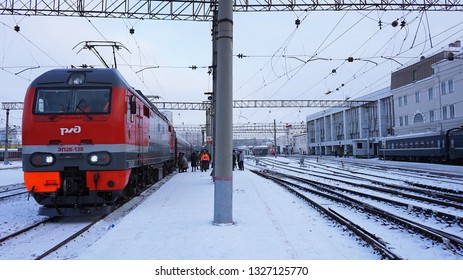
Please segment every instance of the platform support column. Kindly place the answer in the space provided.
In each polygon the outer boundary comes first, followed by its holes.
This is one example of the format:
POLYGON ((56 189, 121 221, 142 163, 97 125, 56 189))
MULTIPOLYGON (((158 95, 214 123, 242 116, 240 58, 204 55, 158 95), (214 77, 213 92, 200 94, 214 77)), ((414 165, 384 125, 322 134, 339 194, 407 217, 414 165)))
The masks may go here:
POLYGON ((218 0, 217 23, 216 22, 217 31, 215 40, 217 52, 216 80, 217 86, 215 110, 216 135, 214 140, 216 145, 214 164, 215 183, 214 194, 214 225, 222 225, 233 224, 232 211, 233 197, 232 199, 233 189, 232 156, 233 142, 233 78, 232 74, 233 68, 232 60, 233 54, 233 1, 225 0, 218 0))

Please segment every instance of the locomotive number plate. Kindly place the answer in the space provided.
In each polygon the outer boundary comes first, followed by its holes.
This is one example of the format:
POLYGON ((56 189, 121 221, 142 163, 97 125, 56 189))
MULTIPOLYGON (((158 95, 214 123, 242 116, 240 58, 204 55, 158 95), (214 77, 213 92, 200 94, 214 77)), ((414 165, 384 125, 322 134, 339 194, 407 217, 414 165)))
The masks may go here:
POLYGON ((63 147, 58 147, 57 150, 58 153, 63 153, 80 152, 84 152, 84 147, 80 146, 61 146, 63 147))

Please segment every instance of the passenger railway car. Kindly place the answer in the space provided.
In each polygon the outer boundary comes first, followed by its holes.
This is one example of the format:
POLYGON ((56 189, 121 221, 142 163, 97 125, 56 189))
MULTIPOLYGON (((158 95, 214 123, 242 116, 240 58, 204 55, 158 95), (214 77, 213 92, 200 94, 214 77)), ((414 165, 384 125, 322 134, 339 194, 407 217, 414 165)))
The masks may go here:
POLYGON ((23 165, 25 185, 31 196, 42 206, 39 210, 40 215, 54 216, 59 215, 65 216, 106 214, 114 210, 118 202, 126 200, 137 194, 149 184, 158 180, 175 169, 176 157, 176 138, 173 126, 141 92, 135 90, 126 82, 117 69, 56 69, 45 73, 34 80, 28 89, 25 97, 22 128, 23 150, 23 165))
POLYGON ((450 163, 459 164, 463 163, 463 125, 443 132, 415 135, 408 135, 384 138, 378 146, 378 155, 386 159, 396 160, 411 161, 446 163, 450 163))
MULTIPOLYGON (((22 153, 21 149, 9 149, 7 152, 7 159, 10 160, 20 160, 22 157, 22 153)), ((5 152, 4 150, 0 150, 0 161, 4 161, 5 159, 5 152)))
POLYGON ((448 134, 449 143, 448 157, 451 162, 455 162, 461 164, 463 164, 463 124, 460 128, 456 128, 452 130, 447 131, 446 134, 448 134))
POLYGON ((254 146, 252 149, 252 151, 253 155, 258 156, 266 156, 270 155, 270 148, 268 146, 264 145, 260 146, 254 146))

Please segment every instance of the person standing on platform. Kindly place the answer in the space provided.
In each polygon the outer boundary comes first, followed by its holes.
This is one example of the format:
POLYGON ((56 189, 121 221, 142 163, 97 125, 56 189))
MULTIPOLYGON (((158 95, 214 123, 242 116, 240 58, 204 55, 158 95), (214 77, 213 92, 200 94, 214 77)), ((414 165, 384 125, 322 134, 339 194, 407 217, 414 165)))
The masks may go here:
POLYGON ((189 166, 188 161, 185 155, 186 154, 182 154, 182 164, 183 172, 187 172, 189 166))
POLYGON ((201 156, 201 160, 200 158, 201 164, 201 171, 207 171, 209 168, 209 164, 210 158, 207 152, 204 152, 201 156))
POLYGON ((198 156, 199 155, 195 152, 197 151, 193 151, 193 152, 190 157, 191 164, 192 170, 192 172, 194 172, 197 170, 198 156))
POLYGON ((232 161, 233 159, 232 164, 232 169, 234 172, 235 167, 236 169, 237 163, 237 156, 235 150, 233 150, 232 153, 232 161))
POLYGON ((240 151, 238 158, 238 164, 239 170, 245 171, 244 170, 244 162, 245 156, 243 152, 244 151, 240 151))
POLYGON ((178 170, 179 173, 183 172, 183 153, 181 152, 179 152, 177 160, 177 164, 178 170))

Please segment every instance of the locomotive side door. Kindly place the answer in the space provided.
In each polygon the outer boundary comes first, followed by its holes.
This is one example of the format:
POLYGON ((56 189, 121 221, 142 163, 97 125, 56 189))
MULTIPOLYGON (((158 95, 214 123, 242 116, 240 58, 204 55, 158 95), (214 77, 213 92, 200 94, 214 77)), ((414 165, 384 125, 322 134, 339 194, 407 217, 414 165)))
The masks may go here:
POLYGON ((143 163, 143 123, 142 106, 139 104, 137 104, 136 124, 137 128, 136 137, 136 143, 138 156, 138 166, 142 165, 143 163))
POLYGON ((128 98, 128 132, 129 142, 135 146, 132 151, 132 155, 129 160, 129 166, 132 168, 140 165, 142 160, 143 148, 143 118, 141 112, 141 106, 137 102, 135 96, 131 95, 128 98))

